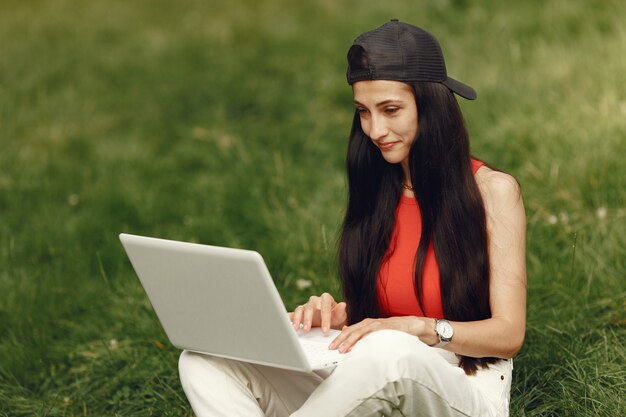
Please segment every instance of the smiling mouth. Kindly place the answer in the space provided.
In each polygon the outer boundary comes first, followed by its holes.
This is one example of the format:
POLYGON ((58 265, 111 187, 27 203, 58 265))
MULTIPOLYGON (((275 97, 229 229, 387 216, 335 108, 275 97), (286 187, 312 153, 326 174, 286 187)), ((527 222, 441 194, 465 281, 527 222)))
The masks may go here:
POLYGON ((395 141, 393 142, 391 142, 379 143, 378 146, 381 150, 387 150, 391 148, 396 144, 399 142, 395 141))

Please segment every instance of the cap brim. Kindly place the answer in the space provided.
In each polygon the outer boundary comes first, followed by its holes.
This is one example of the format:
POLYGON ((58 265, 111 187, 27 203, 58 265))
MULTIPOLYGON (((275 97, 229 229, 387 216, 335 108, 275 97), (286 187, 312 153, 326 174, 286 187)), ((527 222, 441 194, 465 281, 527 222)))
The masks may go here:
POLYGON ((465 98, 470 100, 474 100, 477 98, 477 94, 475 90, 469 86, 449 77, 441 83, 445 85, 455 93, 465 98))

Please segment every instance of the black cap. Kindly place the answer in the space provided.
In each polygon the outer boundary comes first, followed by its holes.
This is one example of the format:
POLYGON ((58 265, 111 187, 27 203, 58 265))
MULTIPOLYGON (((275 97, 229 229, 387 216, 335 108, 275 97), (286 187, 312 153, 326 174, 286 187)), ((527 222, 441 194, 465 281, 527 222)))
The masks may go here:
POLYGON ((347 72, 347 80, 350 85, 357 81, 368 80, 389 80, 407 82, 419 81, 424 82, 438 82, 443 84, 455 93, 467 99, 474 100, 477 96, 475 90, 469 86, 447 76, 443 55, 439 44, 433 35, 423 29, 392 19, 391 21, 371 31, 364 33, 356 38, 348 53, 349 66, 347 72), (366 61, 365 67, 351 68, 350 64, 352 55, 357 53, 364 54, 366 61))

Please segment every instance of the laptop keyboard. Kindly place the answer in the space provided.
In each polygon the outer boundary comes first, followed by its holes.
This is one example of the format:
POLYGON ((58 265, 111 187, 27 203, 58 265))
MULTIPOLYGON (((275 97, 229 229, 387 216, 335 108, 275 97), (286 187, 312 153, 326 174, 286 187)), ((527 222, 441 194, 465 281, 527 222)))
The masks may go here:
POLYGON ((327 343, 316 342, 305 340, 301 340, 302 347, 310 363, 315 366, 323 365, 330 366, 338 363, 341 358, 341 354, 336 350, 329 350, 327 343))

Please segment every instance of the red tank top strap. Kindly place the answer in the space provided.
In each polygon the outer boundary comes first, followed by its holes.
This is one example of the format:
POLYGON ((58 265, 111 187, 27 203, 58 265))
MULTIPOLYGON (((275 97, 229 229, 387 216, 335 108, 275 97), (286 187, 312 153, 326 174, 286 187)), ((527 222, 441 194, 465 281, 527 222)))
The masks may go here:
POLYGON ((485 163, 484 162, 477 159, 471 158, 471 164, 472 172, 475 174, 479 168, 485 165, 485 163))

